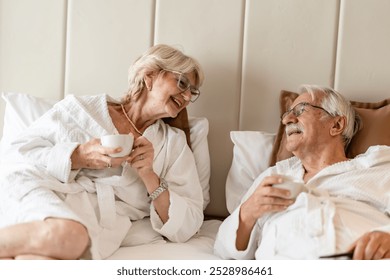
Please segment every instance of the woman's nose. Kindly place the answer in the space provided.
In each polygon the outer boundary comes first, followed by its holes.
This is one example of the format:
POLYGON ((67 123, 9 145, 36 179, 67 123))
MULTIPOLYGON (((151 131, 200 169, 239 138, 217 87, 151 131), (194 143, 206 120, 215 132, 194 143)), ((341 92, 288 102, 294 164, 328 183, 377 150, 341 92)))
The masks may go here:
POLYGON ((180 93, 184 100, 188 102, 191 100, 191 94, 189 89, 186 90, 180 93))

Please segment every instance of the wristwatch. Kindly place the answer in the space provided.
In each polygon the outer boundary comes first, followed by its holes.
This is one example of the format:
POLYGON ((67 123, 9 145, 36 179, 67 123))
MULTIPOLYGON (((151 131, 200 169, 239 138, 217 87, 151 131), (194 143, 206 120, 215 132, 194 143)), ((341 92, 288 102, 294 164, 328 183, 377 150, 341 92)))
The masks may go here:
POLYGON ((168 185, 164 178, 160 178, 160 183, 159 187, 150 194, 149 197, 151 200, 152 201, 153 201, 159 197, 162 193, 168 189, 168 185))

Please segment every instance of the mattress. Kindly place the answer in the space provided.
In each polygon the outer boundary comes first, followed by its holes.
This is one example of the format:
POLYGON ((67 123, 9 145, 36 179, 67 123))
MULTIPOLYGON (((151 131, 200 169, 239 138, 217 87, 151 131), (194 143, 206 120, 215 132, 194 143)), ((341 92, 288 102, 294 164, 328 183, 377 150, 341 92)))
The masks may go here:
POLYGON ((107 259, 112 260, 126 260, 130 259, 137 260, 189 260, 205 260, 203 259, 213 260, 220 259, 213 254, 214 241, 219 227, 222 222, 218 220, 206 220, 200 228, 199 232, 186 242, 184 243, 175 243, 164 240, 161 240, 154 243, 128 247, 121 247, 112 255, 107 259))

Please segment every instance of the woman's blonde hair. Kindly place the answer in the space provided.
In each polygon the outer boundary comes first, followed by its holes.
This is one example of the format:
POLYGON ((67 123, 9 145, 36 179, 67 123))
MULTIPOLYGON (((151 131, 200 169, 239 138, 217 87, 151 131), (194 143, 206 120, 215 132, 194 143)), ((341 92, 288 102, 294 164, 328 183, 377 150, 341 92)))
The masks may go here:
POLYGON ((152 73, 160 73, 166 70, 176 71, 185 74, 194 72, 195 78, 195 85, 198 89, 204 81, 204 75, 200 65, 197 60, 184 54, 180 50, 164 44, 159 44, 150 48, 131 65, 128 72, 128 90, 127 94, 124 98, 124 103, 128 102, 131 98, 136 97, 141 93, 145 85, 144 79, 145 75, 152 73))

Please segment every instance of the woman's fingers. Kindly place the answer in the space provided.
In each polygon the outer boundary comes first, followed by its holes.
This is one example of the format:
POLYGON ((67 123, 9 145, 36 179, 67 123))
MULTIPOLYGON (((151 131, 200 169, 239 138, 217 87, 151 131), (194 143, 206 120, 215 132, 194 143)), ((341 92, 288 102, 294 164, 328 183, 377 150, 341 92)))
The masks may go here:
POLYGON ((121 147, 111 148, 107 147, 103 147, 101 144, 100 139, 95 138, 83 144, 81 144, 76 148, 71 157, 72 165, 72 169, 88 168, 89 169, 102 169, 106 168, 117 167, 121 165, 125 161, 127 157, 116 158, 108 156, 119 152, 123 149, 121 147))

